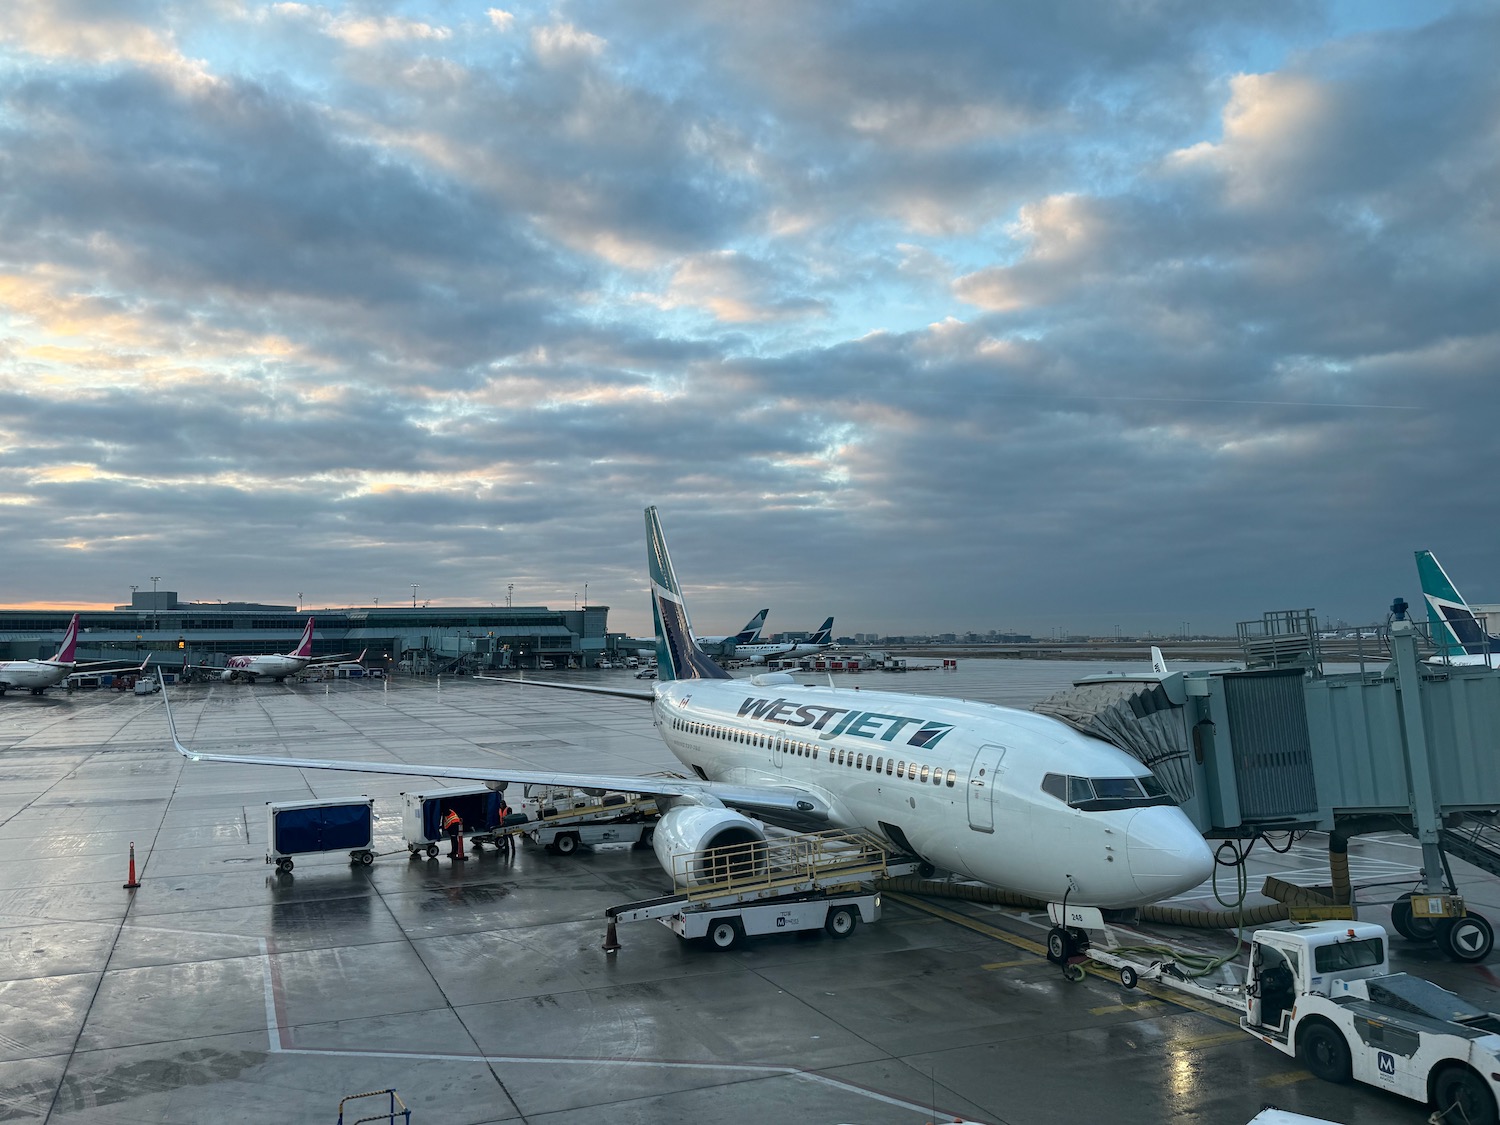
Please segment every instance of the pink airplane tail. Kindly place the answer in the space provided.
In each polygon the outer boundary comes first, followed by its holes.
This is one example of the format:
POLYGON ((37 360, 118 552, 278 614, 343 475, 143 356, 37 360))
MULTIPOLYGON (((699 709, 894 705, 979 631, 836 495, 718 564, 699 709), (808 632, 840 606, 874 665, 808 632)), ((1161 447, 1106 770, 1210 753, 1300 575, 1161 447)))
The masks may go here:
POLYGON ((77 640, 79 625, 79 616, 76 612, 72 617, 61 646, 57 654, 53 659, 55 663, 68 664, 75 663, 77 640))
POLYGON ((312 654, 312 639, 314 627, 314 618, 310 617, 307 622, 299 646, 287 655, 303 658, 310 658, 312 654))

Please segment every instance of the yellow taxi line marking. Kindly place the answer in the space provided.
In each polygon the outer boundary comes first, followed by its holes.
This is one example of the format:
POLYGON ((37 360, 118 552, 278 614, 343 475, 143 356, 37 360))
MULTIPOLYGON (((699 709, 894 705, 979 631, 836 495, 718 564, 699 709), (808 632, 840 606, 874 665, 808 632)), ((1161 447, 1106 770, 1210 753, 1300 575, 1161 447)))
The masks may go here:
MULTIPOLYGON (((1036 941, 1011 933, 964 915, 900 892, 884 891, 883 895, 887 898, 990 937, 1022 950, 1045 958, 1045 947, 1036 941)), ((1232 1010, 1214 1003, 1141 981, 1137 987, 1139 991, 1155 998, 1204 1015, 1237 1028, 1239 1024, 1238 1017, 1232 1010)), ((1118 978, 1114 971, 1086 961, 1083 968, 1101 978, 1117 982, 1118 978)))
POLYGON ((1133 1004, 1119 1004, 1097 1007, 1089 1009, 1091 1015, 1103 1015, 1124 1012, 1133 1012, 1162 1007, 1162 1002, 1157 1000, 1144 1000, 1133 1004))
POLYGON ((1313 1077, 1308 1071, 1295 1071, 1282 1074, 1268 1076, 1259 1080, 1259 1085, 1266 1087, 1281 1087, 1308 1080, 1313 1077))
POLYGON ((980 966, 981 970, 990 971, 1015 967, 1034 966, 1038 963, 1034 956, 1022 959, 988 963, 980 966))

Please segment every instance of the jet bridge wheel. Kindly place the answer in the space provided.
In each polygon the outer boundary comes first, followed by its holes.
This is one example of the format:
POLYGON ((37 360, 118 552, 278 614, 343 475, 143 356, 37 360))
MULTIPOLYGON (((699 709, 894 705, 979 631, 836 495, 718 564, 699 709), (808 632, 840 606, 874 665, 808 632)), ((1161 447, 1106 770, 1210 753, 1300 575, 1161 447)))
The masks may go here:
POLYGON ((1412 892, 1407 892, 1399 897, 1391 906, 1391 924, 1402 937, 1415 942, 1432 942, 1438 938, 1437 925, 1431 919, 1415 917, 1411 908, 1412 892))
POLYGON ((1462 963, 1478 963, 1487 958, 1493 949, 1494 939, 1492 926, 1483 916, 1470 912, 1464 916, 1446 923, 1438 929, 1438 942, 1441 949, 1450 959, 1462 963))

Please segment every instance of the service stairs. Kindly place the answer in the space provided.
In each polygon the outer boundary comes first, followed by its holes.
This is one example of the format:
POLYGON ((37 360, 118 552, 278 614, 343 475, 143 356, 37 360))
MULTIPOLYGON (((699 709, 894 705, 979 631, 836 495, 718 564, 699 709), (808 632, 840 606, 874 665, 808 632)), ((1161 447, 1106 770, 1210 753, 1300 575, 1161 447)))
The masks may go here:
POLYGON ((1458 827, 1441 829, 1438 837, 1445 852, 1491 874, 1500 875, 1500 814, 1487 812, 1466 814, 1458 827))

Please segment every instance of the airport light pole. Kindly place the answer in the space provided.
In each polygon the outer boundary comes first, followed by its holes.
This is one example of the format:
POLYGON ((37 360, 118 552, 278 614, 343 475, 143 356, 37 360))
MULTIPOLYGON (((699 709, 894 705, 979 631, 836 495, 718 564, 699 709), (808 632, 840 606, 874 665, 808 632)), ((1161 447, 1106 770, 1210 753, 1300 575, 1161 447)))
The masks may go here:
POLYGON ((417 583, 411 583, 412 592, 412 608, 415 609, 416 607, 417 591, 420 585, 417 583))
POLYGON ((157 602, 157 588, 161 576, 152 576, 153 588, 153 631, 159 631, 159 606, 157 602))
POLYGON ((303 604, 303 592, 298 591, 299 614, 302 610, 303 604))

